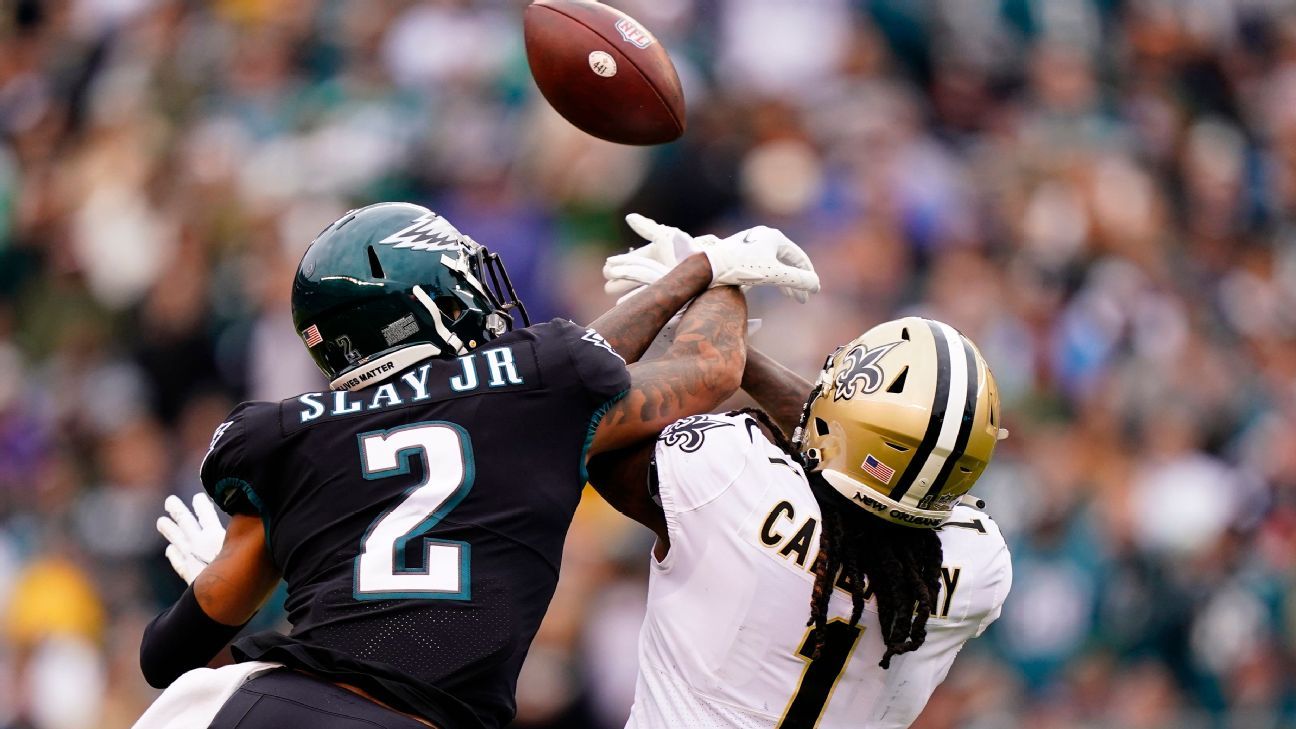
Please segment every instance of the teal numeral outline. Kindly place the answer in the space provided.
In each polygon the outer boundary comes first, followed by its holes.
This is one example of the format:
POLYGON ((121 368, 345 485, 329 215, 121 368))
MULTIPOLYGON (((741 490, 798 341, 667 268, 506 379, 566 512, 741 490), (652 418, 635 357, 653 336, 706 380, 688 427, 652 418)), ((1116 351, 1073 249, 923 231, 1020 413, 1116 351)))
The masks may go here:
POLYGON ((425 486, 433 464, 425 447, 411 446, 400 449, 395 455, 398 464, 395 468, 374 470, 368 466, 364 440, 371 437, 386 437, 400 431, 426 427, 447 427, 456 432, 463 468, 463 477, 459 485, 442 504, 411 530, 394 541, 393 548, 393 562, 397 574, 420 574, 426 570, 407 567, 406 550, 410 542, 416 540, 426 548, 437 544, 458 547, 460 589, 456 591, 416 590, 361 592, 359 588, 361 553, 354 558, 353 597, 357 600, 421 599, 471 600, 471 545, 465 541, 422 538, 466 498, 475 480, 475 464, 469 434, 458 424, 445 421, 422 421, 388 429, 363 432, 357 435, 363 476, 366 480, 376 480, 412 473, 411 458, 422 455, 425 475, 425 480, 406 489, 402 500, 378 516, 366 529, 360 543, 362 552, 374 528, 397 508, 415 491, 425 486))

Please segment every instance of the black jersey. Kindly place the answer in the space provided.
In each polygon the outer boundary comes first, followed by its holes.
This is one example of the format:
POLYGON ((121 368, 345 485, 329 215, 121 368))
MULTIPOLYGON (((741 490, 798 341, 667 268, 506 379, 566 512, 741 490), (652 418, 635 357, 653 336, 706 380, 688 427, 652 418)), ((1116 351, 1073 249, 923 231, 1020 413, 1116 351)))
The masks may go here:
POLYGON ((502 726, 513 717, 516 678, 556 586, 563 543, 585 480, 584 455, 603 412, 626 392, 630 382, 624 362, 597 333, 561 319, 509 333, 466 357, 426 360, 360 390, 305 394, 279 403, 242 403, 217 430, 202 469, 203 486, 225 512, 258 515, 265 524, 271 556, 287 582, 289 634, 263 633, 235 642, 237 659, 275 661, 369 690, 380 699, 449 728, 502 726))

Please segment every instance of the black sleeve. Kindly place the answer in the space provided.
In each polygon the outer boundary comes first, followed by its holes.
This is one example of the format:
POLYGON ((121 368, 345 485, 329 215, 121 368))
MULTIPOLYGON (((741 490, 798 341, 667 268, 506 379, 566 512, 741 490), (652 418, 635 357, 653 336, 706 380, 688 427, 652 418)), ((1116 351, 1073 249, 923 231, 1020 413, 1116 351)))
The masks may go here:
POLYGON ((238 405, 215 430, 209 449, 200 468, 201 481, 206 492, 221 509, 231 515, 239 514, 263 517, 264 503, 259 490, 263 486, 257 482, 266 446, 278 440, 278 432, 267 432, 267 413, 273 418, 272 422, 277 429, 277 407, 271 403, 249 402, 238 405))
POLYGON ((145 629, 140 650, 140 666, 146 681, 155 688, 165 688, 186 672, 207 665, 244 626, 227 626, 207 616, 199 604, 191 585, 175 604, 157 616, 145 629))
POLYGON ((599 406, 623 396, 630 388, 630 378, 625 361, 599 333, 591 328, 580 326, 568 320, 555 320, 552 324, 564 342, 576 377, 595 405, 599 406))

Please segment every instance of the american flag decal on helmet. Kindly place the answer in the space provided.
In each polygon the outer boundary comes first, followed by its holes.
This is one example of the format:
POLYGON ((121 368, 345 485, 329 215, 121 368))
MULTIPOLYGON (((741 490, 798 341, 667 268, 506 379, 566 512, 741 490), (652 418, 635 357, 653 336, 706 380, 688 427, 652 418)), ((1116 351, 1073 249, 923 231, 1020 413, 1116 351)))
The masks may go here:
POLYGON ((885 484, 889 484, 896 473, 892 468, 888 467, 871 454, 868 454, 861 466, 863 470, 878 479, 885 484))
POLYGON ((307 347, 312 348, 322 343, 322 337, 316 325, 312 325, 301 333, 307 347))

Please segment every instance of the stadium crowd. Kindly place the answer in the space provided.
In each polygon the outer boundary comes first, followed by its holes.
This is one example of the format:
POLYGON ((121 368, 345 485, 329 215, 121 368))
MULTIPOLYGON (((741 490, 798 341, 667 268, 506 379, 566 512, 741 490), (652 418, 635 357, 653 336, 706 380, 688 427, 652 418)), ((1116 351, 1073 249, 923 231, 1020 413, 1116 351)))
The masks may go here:
MULTIPOLYGON (((728 232, 759 223, 782 228, 814 257, 825 291, 805 307, 760 295, 752 306, 765 323, 752 341, 810 376, 831 348, 897 313, 923 313, 957 325, 978 342, 999 378, 1010 435, 977 488, 1014 549, 1015 584, 1001 620, 964 653, 916 726, 932 729, 1296 727, 1296 5, 1284 0, 616 0, 670 48, 688 93, 690 130, 681 142, 652 150, 605 145, 576 131, 545 107, 528 74, 521 36, 521 1, 13 0, 0 8, 0 728, 128 727, 153 697, 136 666, 142 626, 180 592, 153 527, 166 493, 192 494, 212 429, 239 399, 277 399, 323 386, 288 318, 289 281, 305 244, 346 208, 386 198, 423 202, 502 255, 534 316, 590 320, 612 302, 601 290, 602 258, 633 243, 620 215, 633 210, 694 232, 728 232)), ((521 679, 519 727, 620 727, 634 686, 634 647, 644 599, 647 534, 589 498, 569 539, 562 585, 521 679)))

